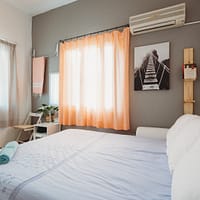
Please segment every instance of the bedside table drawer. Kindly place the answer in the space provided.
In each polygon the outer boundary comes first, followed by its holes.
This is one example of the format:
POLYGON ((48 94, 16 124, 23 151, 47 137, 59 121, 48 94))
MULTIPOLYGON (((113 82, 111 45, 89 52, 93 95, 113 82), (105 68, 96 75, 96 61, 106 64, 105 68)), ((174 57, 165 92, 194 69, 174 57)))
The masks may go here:
POLYGON ((34 139, 35 139, 44 137, 55 133, 60 131, 60 124, 58 123, 42 123, 34 125, 34 135, 33 133, 34 139))

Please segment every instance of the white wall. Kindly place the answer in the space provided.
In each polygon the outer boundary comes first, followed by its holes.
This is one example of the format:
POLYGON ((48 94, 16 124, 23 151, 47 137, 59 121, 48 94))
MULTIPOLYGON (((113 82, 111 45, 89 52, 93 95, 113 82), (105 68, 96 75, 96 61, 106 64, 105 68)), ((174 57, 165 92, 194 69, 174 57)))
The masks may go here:
MULTIPOLYGON (((19 112, 20 117, 20 121, 24 120, 28 111, 30 111, 31 107, 31 55, 32 41, 31 36, 32 22, 32 18, 26 14, 10 5, 3 0, 0 0, 0 38, 12 43, 16 43, 16 54, 18 74, 20 92, 19 97, 20 95, 20 114, 19 112), (29 88, 27 91, 27 86, 29 88)), ((11 140, 17 135, 12 133, 11 129, 0 129, 0 146, 5 143, 7 139, 11 140)))

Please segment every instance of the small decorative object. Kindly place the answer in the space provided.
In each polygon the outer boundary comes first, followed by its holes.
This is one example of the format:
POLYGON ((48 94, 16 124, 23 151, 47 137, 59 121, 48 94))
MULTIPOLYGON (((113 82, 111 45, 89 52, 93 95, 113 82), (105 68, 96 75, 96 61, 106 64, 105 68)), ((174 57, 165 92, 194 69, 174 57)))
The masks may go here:
POLYGON ((55 118, 55 115, 58 110, 58 106, 49 105, 45 104, 41 104, 43 105, 37 109, 37 112, 42 112, 44 117, 45 117, 46 122, 54 122, 55 118))
POLYGON ((184 79, 188 79, 195 80, 197 79, 197 66, 194 64, 185 64, 184 67, 184 79))
POLYGON ((152 45, 137 47, 135 48, 134 65, 134 82, 135 90, 165 90, 169 89, 169 82, 170 68, 169 64, 170 60, 169 55, 169 42, 163 42, 165 43, 161 43, 152 45))

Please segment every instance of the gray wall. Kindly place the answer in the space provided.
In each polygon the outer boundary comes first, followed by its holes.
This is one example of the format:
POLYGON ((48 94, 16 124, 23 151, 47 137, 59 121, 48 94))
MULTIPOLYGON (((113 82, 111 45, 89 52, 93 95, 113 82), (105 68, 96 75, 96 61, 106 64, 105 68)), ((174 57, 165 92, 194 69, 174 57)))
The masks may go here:
MULTIPOLYGON (((130 55, 131 59, 130 72, 130 99, 131 131, 134 131, 137 126, 152 126, 167 127, 171 126, 175 119, 183 113, 183 84, 181 67, 183 62, 183 49, 187 47, 195 47, 195 61, 200 67, 200 24, 188 26, 150 33, 132 37, 131 42, 131 51, 130 55), (133 59, 134 47, 162 42, 170 41, 171 70, 170 83, 170 90, 166 91, 133 91, 133 59)), ((80 0, 71 4, 48 12, 37 16, 33 17, 33 48, 36 48, 36 56, 49 56, 47 71, 47 77, 49 72, 54 72, 58 71, 58 57, 53 56, 56 44, 60 39, 69 38, 80 35, 126 24, 128 24, 129 16, 161 8, 184 2, 181 0, 170 0, 166 1, 160 0, 152 0, 150 1, 144 0, 80 0)), ((200 14, 199 10, 200 4, 200 0, 185 0, 187 8, 187 22, 191 21, 200 20, 200 14)), ((33 111, 42 103, 48 103, 48 77, 45 88, 46 92, 41 98, 33 97, 33 111)), ((195 113, 200 114, 200 83, 198 79, 195 83, 195 113)))

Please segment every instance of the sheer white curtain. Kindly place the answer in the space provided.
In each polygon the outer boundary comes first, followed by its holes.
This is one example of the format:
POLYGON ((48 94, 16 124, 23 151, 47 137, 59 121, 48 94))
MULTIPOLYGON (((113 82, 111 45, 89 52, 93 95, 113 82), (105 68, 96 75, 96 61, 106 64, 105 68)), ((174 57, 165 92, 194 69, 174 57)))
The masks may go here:
POLYGON ((0 40, 0 127, 4 127, 11 126, 18 123, 19 117, 18 118, 19 113, 18 108, 18 93, 17 78, 16 57, 15 59, 16 50, 16 46, 7 42, 0 40))

